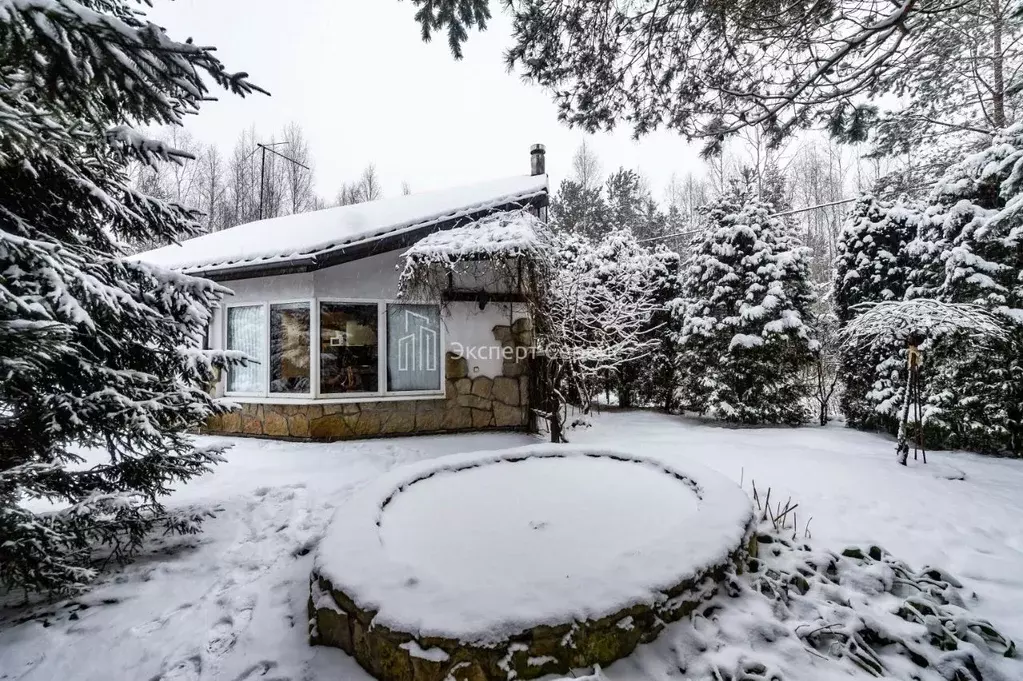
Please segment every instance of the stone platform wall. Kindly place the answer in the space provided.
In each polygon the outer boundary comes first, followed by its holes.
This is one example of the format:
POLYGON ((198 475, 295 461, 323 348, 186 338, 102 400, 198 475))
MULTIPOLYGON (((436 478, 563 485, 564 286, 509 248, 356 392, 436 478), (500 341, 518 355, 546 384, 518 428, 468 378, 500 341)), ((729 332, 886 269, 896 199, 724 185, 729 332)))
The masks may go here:
MULTIPOLYGON (((316 404, 293 404, 246 403, 237 411, 210 419, 203 432, 214 434, 236 434, 277 438, 335 440, 395 435, 502 429, 527 429, 529 422, 528 362, 506 361, 499 377, 470 377, 466 360, 448 353, 445 366, 446 392, 443 398, 316 404)), ((494 326, 494 337, 504 346, 530 346, 532 338, 528 320, 522 319, 509 326, 494 326)))

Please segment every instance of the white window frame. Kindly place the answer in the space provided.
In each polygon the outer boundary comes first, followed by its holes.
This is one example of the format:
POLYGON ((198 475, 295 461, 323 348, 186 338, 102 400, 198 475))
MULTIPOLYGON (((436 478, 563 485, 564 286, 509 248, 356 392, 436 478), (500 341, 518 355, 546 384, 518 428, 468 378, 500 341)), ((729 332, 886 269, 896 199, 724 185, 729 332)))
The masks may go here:
POLYGON ((227 351, 229 335, 228 330, 230 311, 233 308, 261 307, 263 312, 264 328, 264 353, 265 357, 258 365, 262 367, 261 378, 261 390, 257 392, 247 391, 229 391, 231 366, 226 369, 224 380, 225 395, 235 397, 261 397, 266 395, 268 390, 269 362, 269 306, 267 302, 260 301, 256 302, 229 304, 224 307, 222 339, 223 337, 223 346, 227 351))
POLYGON ((439 304, 429 303, 411 303, 407 301, 400 301, 391 300, 383 301, 380 307, 380 314, 384 324, 383 342, 382 346, 384 351, 381 355, 382 360, 381 385, 387 396, 400 395, 407 395, 412 397, 426 395, 435 395, 439 393, 445 393, 446 379, 445 371, 446 367, 446 340, 445 325, 443 321, 443 311, 439 304), (387 335, 386 321, 387 317, 386 311, 388 306, 393 304, 398 305, 426 305, 438 307, 438 335, 439 389, 433 389, 410 391, 387 391, 387 335))
POLYGON ((266 366, 264 380, 264 390, 267 397, 278 398, 308 399, 316 395, 313 380, 313 373, 314 365, 318 370, 318 357, 316 357, 317 363, 313 364, 314 356, 313 349, 315 345, 312 333, 314 328, 312 317, 316 310, 313 298, 299 298, 298 299, 272 300, 266 302, 265 325, 266 349, 266 366), (305 393, 275 392, 271 390, 270 374, 271 362, 271 334, 270 313, 273 306, 294 304, 303 303, 309 305, 310 321, 310 345, 309 354, 310 362, 309 391, 305 393))
POLYGON ((442 397, 446 395, 446 366, 445 355, 447 346, 446 327, 443 318, 443 311, 439 303, 412 303, 408 301, 392 299, 372 299, 326 296, 322 297, 270 300, 231 303, 225 306, 222 325, 223 347, 227 346, 227 329, 229 310, 236 307, 263 307, 265 353, 260 392, 235 392, 227 390, 229 377, 225 375, 224 394, 226 398, 242 398, 246 401, 258 402, 268 400, 279 403, 395 401, 442 397), (336 393, 320 393, 320 303, 334 303, 358 305, 375 305, 377 309, 378 391, 336 393), (407 391, 387 391, 387 305, 425 304, 437 307, 440 315, 438 350, 439 354, 440 384, 438 389, 407 391), (308 302, 310 311, 310 393, 282 393, 270 391, 270 306, 308 302))
POLYGON ((330 399, 346 399, 350 401, 363 401, 384 395, 384 389, 381 380, 381 372, 386 362, 386 319, 382 317, 380 301, 368 299, 342 298, 334 297, 321 297, 316 299, 317 335, 315 344, 317 351, 316 378, 316 397, 330 399), (319 363, 320 337, 319 339, 320 307, 322 303, 352 305, 377 306, 377 346, 378 356, 377 367, 378 391, 370 391, 334 393, 320 393, 320 381, 321 371, 319 363))

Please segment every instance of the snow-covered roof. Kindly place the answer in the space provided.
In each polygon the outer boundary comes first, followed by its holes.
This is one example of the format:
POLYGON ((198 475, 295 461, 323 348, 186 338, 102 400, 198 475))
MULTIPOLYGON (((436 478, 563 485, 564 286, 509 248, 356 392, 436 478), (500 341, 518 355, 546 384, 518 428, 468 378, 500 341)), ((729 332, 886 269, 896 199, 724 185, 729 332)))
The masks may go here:
POLYGON ((248 266, 305 265, 311 268, 322 266, 329 257, 385 239, 430 229, 464 217, 515 204, 523 204, 547 193, 546 175, 511 177, 458 188, 416 194, 252 222, 139 254, 132 258, 187 273, 218 274, 248 266))

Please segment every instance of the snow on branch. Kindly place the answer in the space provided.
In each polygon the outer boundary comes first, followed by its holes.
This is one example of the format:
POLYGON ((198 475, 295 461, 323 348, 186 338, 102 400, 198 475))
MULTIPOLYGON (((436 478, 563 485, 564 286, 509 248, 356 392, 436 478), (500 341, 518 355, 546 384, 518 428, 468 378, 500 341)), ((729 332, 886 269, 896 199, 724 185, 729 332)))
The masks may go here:
POLYGON ((540 284, 547 275, 529 276, 549 271, 553 250, 553 240, 546 225, 530 212, 523 209, 496 213, 462 226, 433 233, 418 241, 403 254, 404 266, 399 279, 399 296, 437 300, 450 284, 449 277, 465 278, 482 287, 532 288, 530 280, 540 284))
POLYGON ((1007 334, 1006 329, 995 314, 979 306, 971 304, 946 302, 922 298, 913 300, 866 303, 854 307, 862 312, 849 323, 842 332, 844 337, 855 346, 866 347, 879 346, 895 340, 903 341, 916 337, 923 339, 932 339, 956 333, 962 333, 978 340, 991 339, 1006 340, 1007 334))
POLYGON ((546 251, 549 244, 545 237, 546 227, 531 213, 524 209, 493 214, 467 225, 430 234, 411 247, 404 255, 410 262, 439 262, 452 263, 468 259, 507 257, 536 256, 546 251))

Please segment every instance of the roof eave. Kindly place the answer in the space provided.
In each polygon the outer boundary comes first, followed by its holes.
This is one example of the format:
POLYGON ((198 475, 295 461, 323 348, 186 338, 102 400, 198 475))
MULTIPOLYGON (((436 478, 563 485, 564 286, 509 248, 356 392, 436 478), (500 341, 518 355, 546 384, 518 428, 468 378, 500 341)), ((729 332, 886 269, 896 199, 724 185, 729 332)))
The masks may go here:
POLYGON ((531 197, 473 212, 454 218, 436 221, 402 232, 387 235, 312 255, 301 255, 291 258, 265 262, 240 263, 236 266, 221 267, 205 270, 200 268, 185 271, 190 275, 205 278, 217 282, 305 273, 408 247, 428 234, 461 226, 497 212, 520 209, 527 207, 540 208, 549 205, 549 193, 545 190, 531 197))

